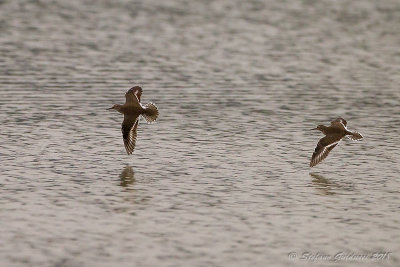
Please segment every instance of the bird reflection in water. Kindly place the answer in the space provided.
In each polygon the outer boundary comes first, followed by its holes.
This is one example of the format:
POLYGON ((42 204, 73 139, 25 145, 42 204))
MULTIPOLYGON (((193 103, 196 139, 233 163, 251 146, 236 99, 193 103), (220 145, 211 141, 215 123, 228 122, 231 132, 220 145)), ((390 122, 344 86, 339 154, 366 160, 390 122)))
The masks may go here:
POLYGON ((332 191, 340 190, 349 191, 354 191, 354 186, 353 184, 345 185, 341 185, 337 183, 333 182, 321 175, 316 173, 310 173, 310 176, 313 178, 312 183, 315 188, 320 192, 325 195, 335 195, 336 193, 332 191))
POLYGON ((336 193, 332 192, 332 188, 336 187, 336 185, 321 175, 314 173, 310 173, 310 176, 313 178, 312 183, 315 188, 320 192, 325 195, 333 195, 336 193))
POLYGON ((131 166, 127 165, 123 170, 120 175, 120 186, 124 187, 128 187, 129 185, 133 184, 135 180, 134 176, 134 172, 131 166))
MULTIPOLYGON (((133 168, 129 165, 127 165, 123 170, 119 176, 120 183, 119 185, 124 188, 122 191, 123 192, 122 199, 127 202, 135 204, 143 204, 152 198, 147 195, 147 190, 136 190, 133 185, 136 181, 134 174, 133 168)), ((122 211, 124 212, 131 211, 130 208, 122 207, 123 208, 118 208, 118 211, 122 211)), ((138 181, 142 181, 140 182, 146 181, 139 178, 138 181)), ((134 215, 134 212, 130 213, 134 215)))

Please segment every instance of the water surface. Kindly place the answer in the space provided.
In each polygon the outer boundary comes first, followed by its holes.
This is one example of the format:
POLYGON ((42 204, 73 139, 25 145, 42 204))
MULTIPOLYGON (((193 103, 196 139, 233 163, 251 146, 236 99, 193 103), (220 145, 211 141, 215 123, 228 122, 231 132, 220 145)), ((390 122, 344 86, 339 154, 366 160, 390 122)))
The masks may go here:
POLYGON ((287 253, 319 252, 331 255, 341 252, 356 253, 391 252, 389 260, 332 262, 318 261, 316 265, 375 266, 398 266, 400 259, 399 171, 400 97, 400 4, 396 1, 212 1, 78 1, 7 1, 0 1, 0 175, 0 251, 1 265, 8 266, 264 266, 310 265, 310 261, 289 258, 287 253), (105 109, 116 103, 123 103, 125 91, 135 84, 144 88, 142 101, 156 103, 160 111, 159 122, 149 125, 141 120, 134 156, 126 156, 120 131, 121 115, 105 109), (349 128, 360 131, 366 138, 361 142, 342 141, 324 162, 310 170, 308 161, 321 134, 307 130, 326 123, 339 116, 347 119, 349 128))

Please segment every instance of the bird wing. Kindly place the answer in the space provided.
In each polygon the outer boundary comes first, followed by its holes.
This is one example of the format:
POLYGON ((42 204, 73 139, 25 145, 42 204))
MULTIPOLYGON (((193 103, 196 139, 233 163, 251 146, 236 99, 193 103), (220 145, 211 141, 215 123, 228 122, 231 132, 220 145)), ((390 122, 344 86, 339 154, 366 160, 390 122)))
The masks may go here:
POLYGON ((342 118, 338 118, 334 120, 331 123, 332 127, 333 126, 337 125, 343 127, 344 129, 347 125, 347 121, 342 118), (342 125, 344 126, 341 126, 342 125))
POLYGON ((139 105, 141 96, 142 94, 142 88, 138 86, 135 86, 130 89, 125 93, 126 103, 133 103, 137 105, 139 105))
POLYGON ((327 135, 319 140, 319 141, 311 158, 310 164, 310 168, 316 165, 327 157, 331 150, 339 143, 343 136, 339 135, 327 135))
POLYGON ((130 155, 134 150, 136 141, 137 133, 137 128, 139 119, 139 116, 126 116, 125 114, 121 130, 122 131, 123 139, 127 154, 130 155))

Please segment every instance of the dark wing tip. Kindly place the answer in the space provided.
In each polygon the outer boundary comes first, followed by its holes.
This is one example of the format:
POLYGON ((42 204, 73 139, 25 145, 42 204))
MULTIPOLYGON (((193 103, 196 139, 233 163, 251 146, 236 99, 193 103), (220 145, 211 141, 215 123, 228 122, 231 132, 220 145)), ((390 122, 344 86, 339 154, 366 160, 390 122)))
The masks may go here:
POLYGON ((317 163, 316 164, 313 157, 310 162, 310 167, 314 167, 317 163))
POLYGON ((135 91, 137 90, 142 91, 142 88, 139 86, 133 86, 135 87, 131 87, 128 91, 132 91, 130 90, 135 91))
POLYGON ((131 92, 135 94, 139 93, 140 94, 142 93, 143 89, 139 86, 135 86, 131 88, 125 93, 129 93, 131 92))
POLYGON ((323 160, 319 158, 320 153, 322 152, 320 148, 320 151, 317 151, 318 147, 317 147, 311 158, 310 165, 310 167, 314 167, 315 166, 320 162, 323 160))
POLYGON ((131 88, 126 92, 125 96, 126 95, 130 93, 133 93, 137 98, 140 102, 140 100, 142 93, 143 89, 139 86, 135 86, 131 88))
POLYGON ((337 145, 340 140, 340 136, 326 136, 322 138, 321 138, 318 143, 315 149, 311 158, 310 165, 310 167, 316 166, 319 163, 325 159, 333 148, 337 145))
POLYGON ((330 152, 337 144, 338 143, 325 147, 320 147, 319 149, 318 145, 313 154, 311 159, 310 166, 311 167, 315 166, 321 162, 325 159, 326 159, 330 152))
POLYGON ((342 125, 347 126, 347 121, 344 119, 340 117, 336 119, 331 122, 331 124, 338 122, 344 124, 342 125))
POLYGON ((130 155, 132 154, 135 148, 137 132, 138 120, 136 117, 136 120, 134 124, 133 125, 128 123, 123 123, 121 128, 123 137, 124 144, 127 154, 130 155))

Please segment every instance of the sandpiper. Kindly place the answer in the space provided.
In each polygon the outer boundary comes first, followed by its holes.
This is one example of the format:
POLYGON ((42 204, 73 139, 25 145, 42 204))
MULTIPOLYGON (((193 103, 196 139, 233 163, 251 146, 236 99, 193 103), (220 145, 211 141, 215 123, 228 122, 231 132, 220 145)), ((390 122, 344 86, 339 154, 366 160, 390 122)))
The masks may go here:
POLYGON ((346 128, 347 122, 342 118, 338 118, 332 121, 330 126, 318 125, 317 128, 311 130, 318 130, 322 132, 325 136, 319 140, 319 141, 311 158, 310 167, 312 167, 316 165, 327 157, 330 152, 345 136, 353 140, 360 140, 364 137, 360 133, 356 132, 351 132, 346 128))
POLYGON ((137 128, 139 120, 139 116, 142 115, 148 123, 153 122, 157 119, 159 113, 157 108, 154 103, 149 103, 143 106, 140 102, 140 100, 142 93, 142 88, 138 86, 134 86, 125 93, 126 102, 122 105, 117 104, 108 109, 110 110, 114 109, 123 114, 124 114, 124 118, 121 129, 122 131, 123 139, 126 151, 129 156, 134 150, 136 141, 137 133, 137 128))

